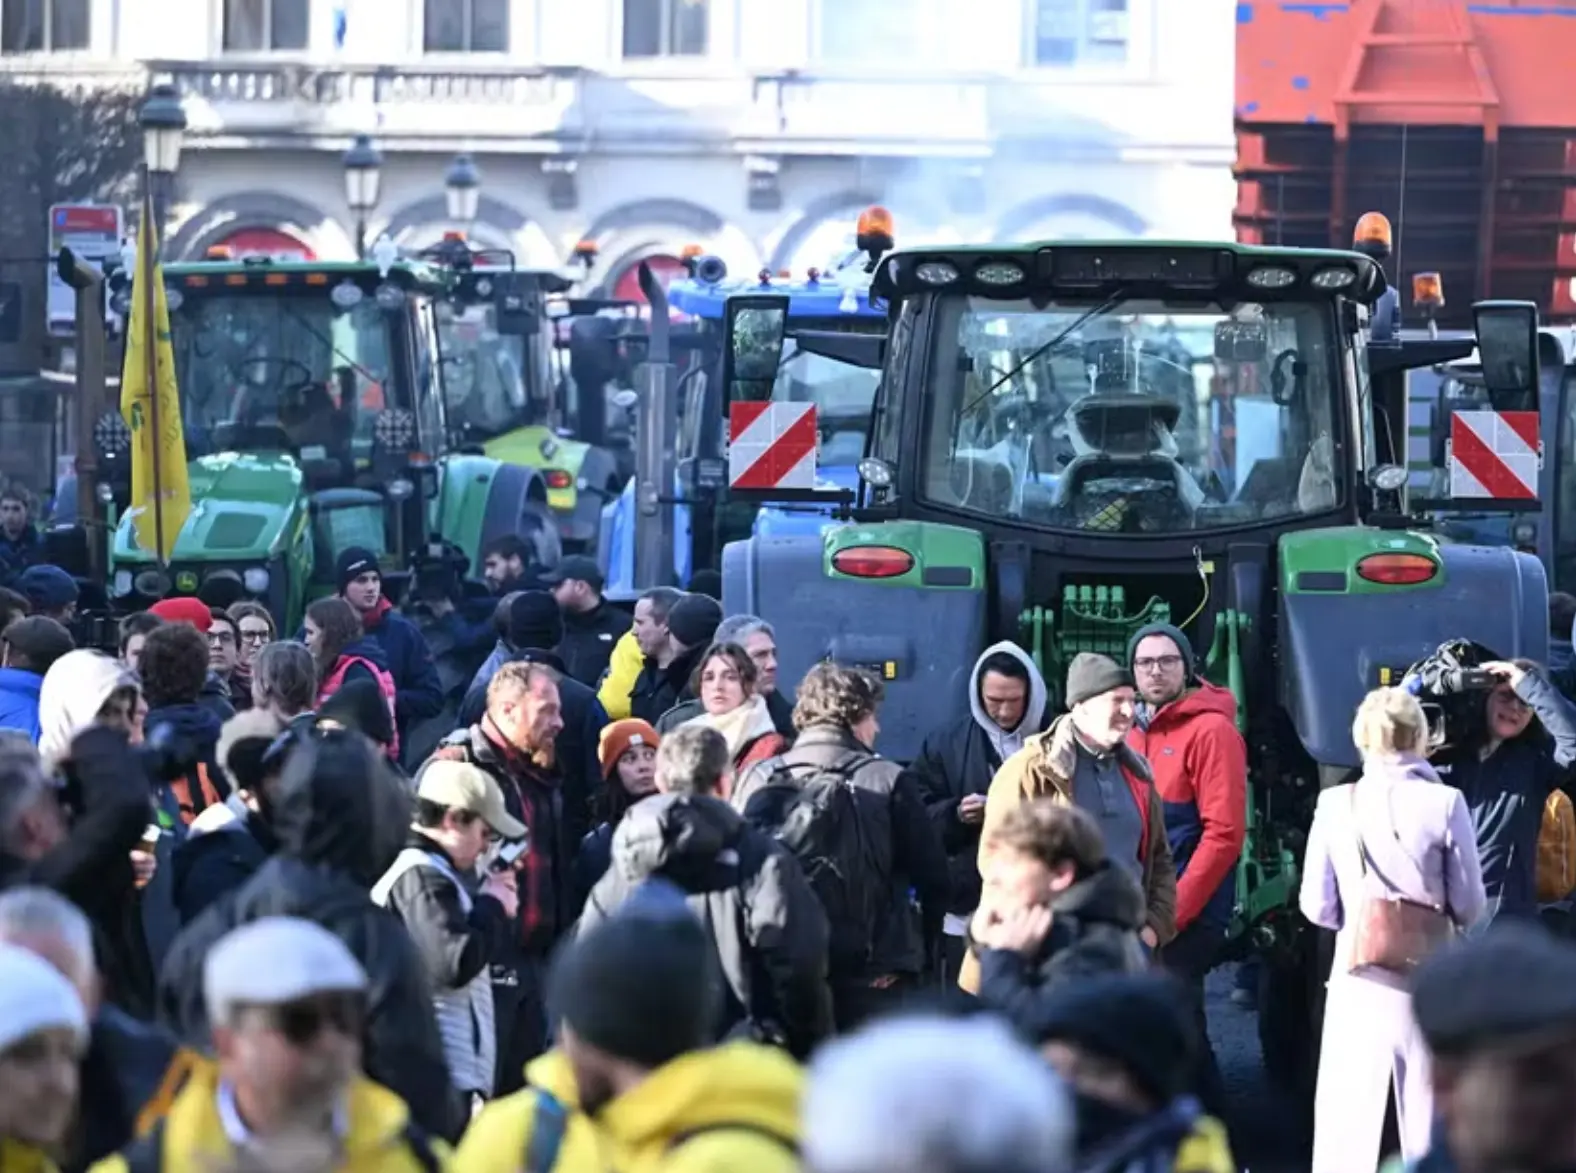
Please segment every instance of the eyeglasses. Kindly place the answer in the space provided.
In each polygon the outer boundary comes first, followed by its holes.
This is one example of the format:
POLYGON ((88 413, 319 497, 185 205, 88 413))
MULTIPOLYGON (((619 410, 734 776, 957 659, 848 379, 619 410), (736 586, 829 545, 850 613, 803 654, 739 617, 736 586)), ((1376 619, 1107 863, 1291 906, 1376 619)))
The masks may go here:
POLYGON ((348 1037, 361 1038, 366 1015, 365 997, 359 993, 326 993, 280 1005, 251 1007, 271 1028, 294 1046, 302 1047, 316 1040, 328 1028, 348 1037))
POLYGON ((1147 657, 1135 659, 1133 665, 1135 671, 1146 672, 1157 670, 1171 670, 1183 664, 1183 657, 1176 654, 1170 654, 1157 657, 1147 657))
POLYGON ((210 631, 207 636, 209 647, 216 647, 235 642, 236 638, 234 631, 227 630, 210 631))
POLYGON ((243 628, 240 633, 241 641, 250 644, 266 644, 270 638, 270 633, 268 629, 249 629, 243 628))

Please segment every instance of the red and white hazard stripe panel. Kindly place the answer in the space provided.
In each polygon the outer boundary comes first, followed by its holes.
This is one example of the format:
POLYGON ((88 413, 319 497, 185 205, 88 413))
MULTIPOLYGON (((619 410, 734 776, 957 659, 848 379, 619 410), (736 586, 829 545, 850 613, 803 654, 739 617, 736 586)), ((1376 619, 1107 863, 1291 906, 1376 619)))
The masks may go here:
POLYGON ((1466 411, 1452 413, 1449 471, 1451 496, 1455 498, 1513 500, 1537 500, 1541 457, 1538 411, 1522 412, 1466 411))
POLYGON ((756 491, 778 489, 813 490, 816 482, 818 435, 814 404, 778 402, 741 402, 730 405, 728 459, 730 488, 756 491))

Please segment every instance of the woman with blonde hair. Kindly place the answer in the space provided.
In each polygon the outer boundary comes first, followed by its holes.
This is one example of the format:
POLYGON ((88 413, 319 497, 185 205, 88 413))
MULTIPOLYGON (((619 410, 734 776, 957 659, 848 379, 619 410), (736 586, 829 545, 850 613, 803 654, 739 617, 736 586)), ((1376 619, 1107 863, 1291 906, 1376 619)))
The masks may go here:
POLYGON ((1342 1173, 1378 1167, 1387 1106, 1393 1094, 1403 1157, 1411 1162, 1427 1152, 1433 1111, 1427 1051, 1412 1018, 1406 978, 1427 951, 1477 920, 1485 911, 1486 899, 1472 821, 1462 793, 1442 783, 1427 759, 1429 728, 1419 700, 1402 688, 1379 688, 1365 696, 1354 717, 1353 738, 1362 760, 1362 775, 1355 783, 1327 788, 1320 796, 1307 845, 1300 898, 1301 911, 1314 924, 1337 933, 1326 1002, 1316 1099, 1312 1173, 1342 1173))

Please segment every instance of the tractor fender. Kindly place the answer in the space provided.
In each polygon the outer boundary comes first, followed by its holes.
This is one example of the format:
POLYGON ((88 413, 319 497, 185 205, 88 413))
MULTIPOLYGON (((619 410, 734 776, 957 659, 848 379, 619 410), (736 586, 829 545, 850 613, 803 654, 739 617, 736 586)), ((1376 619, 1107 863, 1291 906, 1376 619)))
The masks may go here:
POLYGON ((547 502, 546 488, 539 470, 520 465, 500 465, 492 480, 483 513, 480 540, 472 557, 480 573, 480 550, 492 541, 506 534, 515 534, 523 539, 531 551, 534 565, 545 567, 556 565, 562 556, 562 545, 557 526, 547 502))
POLYGON ((1351 589, 1350 555, 1360 552, 1383 553, 1392 533, 1353 530, 1347 557, 1321 571, 1288 573, 1284 548, 1278 618, 1280 651, 1278 695, 1304 748, 1319 766, 1355 768, 1361 763, 1350 732, 1355 711, 1365 694, 1386 681, 1398 684, 1405 669, 1449 639, 1464 638, 1479 642, 1507 659, 1523 657, 1546 663, 1548 650, 1548 586, 1543 565, 1533 556, 1504 547, 1429 543, 1442 566, 1432 582, 1411 586, 1351 589))
MULTIPOLYGON (((967 709, 966 684, 987 633, 987 597, 982 569, 967 585, 924 586, 923 548, 914 571, 900 582, 849 578, 829 569, 837 532, 849 527, 833 526, 824 534, 799 534, 776 538, 753 537, 726 545, 722 555, 723 613, 757 615, 773 625, 780 657, 779 678, 785 691, 793 693, 809 669, 824 658, 873 670, 885 683, 878 750, 887 757, 905 763, 917 757, 925 737, 946 726, 967 709)), ((859 526, 860 540, 879 545, 884 525, 859 526)), ((983 541, 973 534, 980 547, 977 565, 983 566, 983 541)))

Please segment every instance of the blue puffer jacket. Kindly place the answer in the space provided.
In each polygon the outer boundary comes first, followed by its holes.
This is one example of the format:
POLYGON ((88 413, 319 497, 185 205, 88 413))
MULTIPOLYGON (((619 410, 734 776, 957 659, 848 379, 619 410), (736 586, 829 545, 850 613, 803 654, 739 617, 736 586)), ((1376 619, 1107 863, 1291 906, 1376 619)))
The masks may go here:
POLYGON ((396 686, 396 710, 398 724, 402 733, 414 723, 437 715, 443 708, 444 698, 441 680, 429 648, 419 629, 405 617, 394 610, 387 599, 382 599, 371 613, 364 616, 365 635, 381 647, 396 686))
POLYGON ((36 745, 40 735, 39 714, 39 701, 43 677, 37 673, 15 668, 0 668, 0 729, 13 729, 25 732, 36 745))

